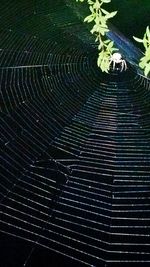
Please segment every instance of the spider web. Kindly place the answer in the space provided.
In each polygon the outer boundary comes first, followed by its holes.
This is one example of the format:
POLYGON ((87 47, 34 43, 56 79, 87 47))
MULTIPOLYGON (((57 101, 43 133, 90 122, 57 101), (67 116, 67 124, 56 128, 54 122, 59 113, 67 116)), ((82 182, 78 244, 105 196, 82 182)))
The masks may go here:
MULTIPOLYGON (((0 204, 0 229, 3 245, 1 242, 1 261, 4 266, 34 266, 35 258, 39 259, 38 251, 48 251, 45 257, 51 261, 54 254, 59 255, 60 259, 59 266, 66 266, 72 264, 76 266, 105 266, 115 264, 146 264, 150 262, 149 221, 150 156, 149 133, 149 91, 145 89, 148 83, 129 69, 127 73, 101 76, 94 64, 90 61, 88 56, 93 50, 92 45, 88 45, 80 40, 83 26, 71 35, 72 30, 64 27, 69 24, 67 16, 63 17, 64 11, 68 14, 69 9, 56 2, 56 12, 51 12, 48 18, 42 14, 45 7, 42 1, 41 14, 37 15, 37 8, 30 17, 24 17, 24 24, 20 24, 20 20, 11 28, 11 21, 7 20, 6 26, 1 33, 1 67, 0 72, 1 94, 1 144, 2 148, 1 163, 0 204), (21 253, 20 257, 10 252, 11 257, 6 258, 9 247, 7 240, 11 241, 10 250, 14 248, 21 253), (41 32, 37 34, 36 27, 39 20, 41 21, 41 32), (53 23, 50 30, 48 22, 50 18, 53 23), (61 32, 56 26, 60 25, 61 32), (49 33, 51 38, 46 38, 49 33)), ((28 6, 21 6, 28 15, 28 6)), ((6 15, 8 9, 3 10, 6 15)), ((55 261, 52 266, 57 266, 55 261)))

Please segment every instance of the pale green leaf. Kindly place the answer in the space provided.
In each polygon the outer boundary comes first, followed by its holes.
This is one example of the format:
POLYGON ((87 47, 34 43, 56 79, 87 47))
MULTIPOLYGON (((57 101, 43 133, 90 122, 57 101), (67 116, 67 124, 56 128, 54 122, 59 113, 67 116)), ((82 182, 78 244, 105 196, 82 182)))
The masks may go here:
POLYGON ((88 22, 89 23, 93 21, 94 19, 94 17, 92 13, 91 15, 87 16, 84 20, 84 22, 88 22))
POLYGON ((148 75, 150 71, 150 63, 146 65, 144 72, 145 76, 149 76, 148 75))
POLYGON ((102 0, 103 3, 110 3, 112 1, 110 0, 102 0))
POLYGON ((139 42, 143 43, 143 39, 138 38, 134 36, 132 37, 138 42, 139 42))
POLYGON ((105 17, 107 19, 114 17, 117 13, 117 11, 113 11, 113 12, 107 14, 105 17))

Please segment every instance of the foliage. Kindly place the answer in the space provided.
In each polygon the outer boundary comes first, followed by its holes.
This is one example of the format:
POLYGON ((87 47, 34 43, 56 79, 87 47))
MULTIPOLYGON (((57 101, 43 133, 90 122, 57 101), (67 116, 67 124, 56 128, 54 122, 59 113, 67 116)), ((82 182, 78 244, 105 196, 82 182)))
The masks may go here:
POLYGON ((143 39, 138 38, 133 36, 134 39, 138 42, 143 43, 143 45, 145 49, 144 55, 140 60, 139 66, 144 70, 145 77, 146 75, 147 77, 150 72, 150 31, 149 26, 147 26, 146 31, 144 34, 143 39))
POLYGON ((95 42, 99 42, 98 47, 99 53, 97 61, 98 66, 100 67, 103 72, 108 72, 110 68, 110 58, 113 52, 117 50, 114 46, 114 42, 108 39, 106 35, 109 30, 107 23, 109 19, 115 16, 117 12, 118 11, 109 12, 105 10, 102 6, 104 4, 110 3, 112 1, 110 0, 76 0, 76 2, 86 2, 88 3, 91 14, 87 16, 84 20, 85 22, 89 23, 93 22, 93 27, 90 32, 96 36, 95 42))
MULTIPOLYGON (((95 41, 99 43, 98 47, 99 53, 97 61, 98 66, 100 67, 103 72, 108 72, 110 68, 110 58, 115 50, 117 50, 114 46, 114 42, 107 38, 107 32, 109 31, 108 24, 108 20, 116 15, 117 11, 109 12, 105 10, 102 6, 104 4, 110 3, 112 1, 110 0, 76 0, 76 2, 87 2, 87 5, 88 3, 91 14, 87 16, 84 20, 85 22, 89 23, 93 22, 93 28, 91 29, 91 33, 95 35, 96 37, 95 41)), ((143 69, 145 76, 148 76, 150 73, 150 30, 148 25, 144 34, 143 39, 138 38, 133 36, 134 39, 138 42, 143 43, 143 45, 145 49, 144 56, 141 58, 139 63, 139 67, 143 69)))

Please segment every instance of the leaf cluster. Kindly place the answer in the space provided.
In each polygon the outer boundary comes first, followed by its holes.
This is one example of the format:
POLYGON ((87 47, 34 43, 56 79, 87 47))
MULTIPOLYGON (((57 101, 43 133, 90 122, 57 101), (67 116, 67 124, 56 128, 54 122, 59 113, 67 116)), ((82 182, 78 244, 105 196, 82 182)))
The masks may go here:
MULTIPOLYGON (((92 30, 91 28, 91 33, 95 35, 96 37, 95 41, 99 43, 98 48, 99 52, 97 62, 98 66, 100 67, 103 72, 108 72, 110 68, 110 58, 112 55, 113 51, 117 50, 119 50, 114 47, 114 42, 109 39, 108 39, 106 35, 109 30, 108 25, 107 23, 110 18, 114 17, 117 13, 117 11, 109 12, 105 10, 102 6, 104 4, 110 3, 112 1, 110 0, 76 0, 76 2, 87 2, 91 13, 84 20, 85 22, 90 23, 92 22, 94 24, 92 30)), ((150 74, 150 30, 148 25, 144 34, 143 39, 138 38, 134 36, 132 37, 138 42, 143 43, 143 45, 145 49, 144 55, 141 59, 140 58, 139 67, 143 69, 146 77, 150 74)))
POLYGON ((110 18, 114 17, 117 13, 117 11, 109 12, 107 11, 102 7, 103 5, 111 2, 111 0, 75 0, 78 2, 87 2, 89 6, 90 14, 84 20, 84 22, 91 23, 93 23, 93 26, 91 30, 91 33, 95 35, 95 42, 98 42, 98 48, 99 52, 97 62, 98 66, 100 67, 103 72, 108 72, 110 68, 110 58, 113 52, 113 51, 117 50, 114 46, 114 45, 113 41, 109 40, 106 35, 109 30, 108 25, 107 23, 110 18))
POLYGON ((144 55, 140 60, 139 66, 144 70, 145 77, 146 75, 147 77, 150 73, 150 30, 148 25, 144 34, 143 39, 138 38, 134 36, 132 37, 138 42, 143 43, 143 45, 145 49, 144 55))

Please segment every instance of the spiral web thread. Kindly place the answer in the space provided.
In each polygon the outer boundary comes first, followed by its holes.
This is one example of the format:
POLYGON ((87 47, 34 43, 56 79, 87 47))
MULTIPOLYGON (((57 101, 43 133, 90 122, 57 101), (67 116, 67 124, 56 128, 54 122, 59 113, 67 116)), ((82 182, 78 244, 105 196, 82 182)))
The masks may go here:
MULTIPOLYGON (((59 1, 56 2, 56 12, 50 12, 48 18, 43 14, 44 6, 44 0, 39 15, 37 9, 24 17, 24 23, 20 24, 19 19, 12 28, 12 22, 8 20, 1 33, 0 55, 1 61, 0 75, 1 93, 1 145, 2 149, 1 164, 0 201, 0 232, 24 240, 25 244, 31 244, 20 261, 22 266, 30 266, 30 262, 34 253, 39 246, 51 251, 56 252, 74 261, 76 265, 93 266, 116 264, 140 263, 149 264, 150 260, 149 223, 150 162, 149 127, 149 92, 141 81, 140 77, 129 71, 125 74, 101 78, 96 68, 89 64, 88 54, 92 51, 92 47, 83 42, 81 34, 82 27, 71 34, 74 22, 73 18, 68 27, 68 20, 64 12, 71 10, 62 5, 58 12, 59 1), (37 33, 36 26, 40 18, 41 24, 41 31, 37 33), (48 22, 49 18, 53 21, 51 28, 48 22), (75 33, 77 38, 75 43, 75 33)), ((8 13, 8 8, 4 9, 4 14, 8 13)), ((25 5, 24 13, 29 9, 25 5)), ((17 6, 13 5, 14 11, 17 6)))

